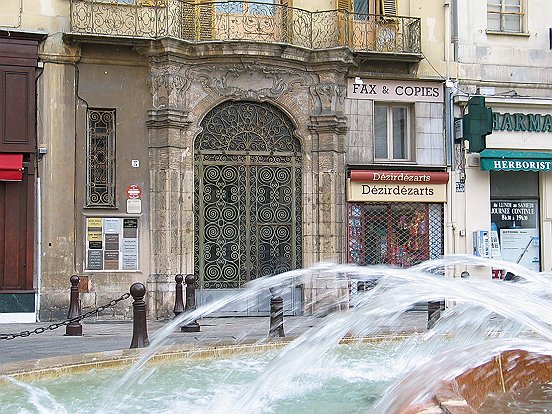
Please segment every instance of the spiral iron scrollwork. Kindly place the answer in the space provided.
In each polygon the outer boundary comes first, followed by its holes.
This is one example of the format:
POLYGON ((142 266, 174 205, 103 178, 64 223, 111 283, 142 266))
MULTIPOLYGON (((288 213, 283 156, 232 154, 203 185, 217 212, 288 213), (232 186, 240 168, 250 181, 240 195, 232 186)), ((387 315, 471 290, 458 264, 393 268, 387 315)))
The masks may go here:
POLYGON ((88 128, 87 149, 87 205, 99 207, 111 207, 115 205, 115 110, 108 110, 90 109, 87 115, 88 128))
POLYGON ((197 279, 203 288, 238 288, 247 281, 263 276, 281 273, 301 266, 301 146, 299 140, 293 135, 294 127, 286 115, 271 104, 243 101, 239 102, 226 102, 213 109, 204 119, 201 125, 204 131, 196 138, 195 149, 195 266, 197 279))
POLYGON ((79 33, 151 39, 160 39, 168 36, 192 42, 213 41, 232 41, 236 40, 266 43, 283 43, 311 49, 322 49, 345 46, 357 51, 369 51, 403 53, 419 53, 421 44, 421 23, 419 18, 356 13, 341 9, 335 10, 309 11, 270 1, 246 1, 194 2, 186 0, 71 0, 71 32, 79 33))

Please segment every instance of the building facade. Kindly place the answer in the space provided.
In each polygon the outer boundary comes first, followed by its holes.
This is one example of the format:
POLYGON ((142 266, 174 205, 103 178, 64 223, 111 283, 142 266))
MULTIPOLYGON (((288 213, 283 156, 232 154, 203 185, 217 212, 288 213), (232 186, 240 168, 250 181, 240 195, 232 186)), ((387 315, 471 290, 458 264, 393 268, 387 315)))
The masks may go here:
MULTIPOLYGON (((486 107, 492 109, 492 133, 487 136, 485 148, 474 151, 466 146, 459 126, 457 133, 456 170, 461 173, 455 176, 455 213, 454 220, 456 251, 512 262, 532 271, 549 271, 552 265, 550 249, 551 237, 551 181, 550 170, 552 153, 551 78, 549 67, 552 62, 549 27, 544 10, 549 10, 550 2, 517 0, 511 1, 496 0, 487 2, 470 1, 458 3, 458 39, 455 45, 458 63, 458 88, 454 95, 456 125, 469 110, 467 102, 475 96, 484 98, 486 107)), ((506 272, 498 266, 490 272, 472 268, 472 273, 484 277, 504 278, 506 272)))
MULTIPOLYGON (((405 266, 443 254, 447 245, 450 146, 445 135, 446 95, 448 9, 439 1, 376 1, 186 2, 178 0, 26 0, 12 2, 2 22, 6 35, 35 33, 37 52, 36 108, 37 128, 31 152, 36 155, 36 201, 26 209, 33 219, 33 237, 28 245, 33 257, 32 283, 24 286, 37 297, 30 307, 2 318, 18 320, 61 318, 67 310, 69 275, 79 274, 82 309, 93 309, 125 293, 134 281, 146 284, 149 317, 162 318, 172 315, 175 274, 194 274, 201 305, 240 289, 246 281, 324 262, 369 264, 382 263, 405 266)), ((287 314, 311 313, 329 303, 333 309, 347 308, 350 280, 337 281, 315 273, 303 284, 289 286, 284 294, 287 314)), ((227 306, 219 315, 263 315, 268 311, 268 297, 260 297, 245 305, 227 306)), ((112 310, 115 317, 126 317, 130 304, 119 304, 112 310)), ((10 292, 4 283, 0 297, 10 292)))

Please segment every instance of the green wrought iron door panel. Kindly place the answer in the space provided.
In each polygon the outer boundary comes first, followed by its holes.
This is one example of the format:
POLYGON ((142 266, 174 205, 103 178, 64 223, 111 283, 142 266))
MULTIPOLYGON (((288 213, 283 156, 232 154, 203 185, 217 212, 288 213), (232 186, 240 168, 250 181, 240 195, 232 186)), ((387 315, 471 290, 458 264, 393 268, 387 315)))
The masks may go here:
POLYGON ((205 289, 239 289, 246 282, 260 277, 284 272, 301 266, 301 227, 302 223, 301 146, 299 140, 293 135, 294 127, 286 115, 271 104, 252 102, 225 102, 212 110, 204 119, 201 125, 203 130, 196 140, 194 164, 195 182, 195 250, 194 265, 199 287, 205 289))

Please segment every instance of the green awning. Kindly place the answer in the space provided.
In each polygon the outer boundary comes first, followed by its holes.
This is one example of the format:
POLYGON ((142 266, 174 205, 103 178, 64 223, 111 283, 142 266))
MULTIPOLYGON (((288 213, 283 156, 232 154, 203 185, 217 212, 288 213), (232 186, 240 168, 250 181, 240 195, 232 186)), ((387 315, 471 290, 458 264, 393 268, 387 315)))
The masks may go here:
POLYGON ((552 170, 552 152, 548 153, 525 151, 496 150, 492 149, 485 149, 480 154, 480 164, 481 170, 488 171, 492 170, 513 171, 548 171, 552 170))

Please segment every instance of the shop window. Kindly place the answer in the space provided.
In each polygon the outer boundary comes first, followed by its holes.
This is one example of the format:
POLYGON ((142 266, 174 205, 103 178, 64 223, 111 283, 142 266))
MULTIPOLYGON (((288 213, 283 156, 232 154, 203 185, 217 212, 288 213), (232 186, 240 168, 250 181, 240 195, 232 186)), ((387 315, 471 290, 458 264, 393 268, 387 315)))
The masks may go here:
POLYGON ((408 161, 410 159, 409 126, 409 108, 405 106, 376 104, 374 106, 374 154, 376 160, 408 161))
MULTIPOLYGON (((536 272, 540 271, 540 226, 538 188, 538 173, 514 171, 491 171, 490 179, 491 191, 490 209, 491 213, 491 254, 493 258, 520 264, 536 272)), ((500 278, 504 276, 504 271, 495 268, 493 275, 500 278)))
POLYGON ((86 220, 86 261, 85 266, 86 270, 125 270, 129 271, 138 270, 138 218, 98 217, 88 217, 86 220))
POLYGON ((364 265, 386 264, 402 267, 409 267, 426 260, 440 257, 443 253, 443 209, 441 204, 419 203, 349 203, 349 210, 348 238, 349 246, 349 263, 364 265))
POLYGON ((524 29, 523 26, 524 17, 523 6, 523 0, 487 0, 487 30, 493 32, 516 33, 522 33, 524 29))
POLYGON ((115 126, 115 110, 111 109, 89 109, 87 113, 87 156, 86 160, 87 182, 87 186, 86 203, 87 207, 94 207, 98 208, 105 207, 111 208, 115 207, 115 139, 116 135, 115 126))

